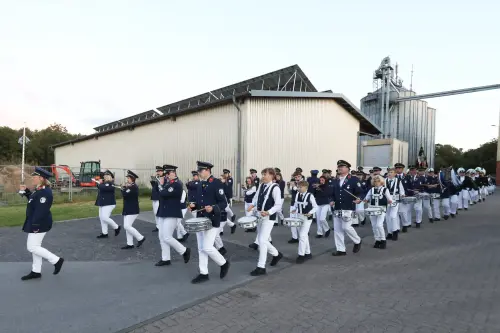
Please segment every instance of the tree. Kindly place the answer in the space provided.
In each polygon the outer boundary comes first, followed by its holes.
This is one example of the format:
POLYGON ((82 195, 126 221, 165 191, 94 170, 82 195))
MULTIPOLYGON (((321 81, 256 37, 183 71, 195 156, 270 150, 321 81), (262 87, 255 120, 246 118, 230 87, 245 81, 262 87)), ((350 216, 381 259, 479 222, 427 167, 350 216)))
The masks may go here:
POLYGON ((455 168, 462 167, 466 169, 474 169, 477 167, 482 167, 490 174, 495 173, 496 167, 497 141, 496 139, 481 145, 479 148, 467 150, 465 153, 461 148, 457 148, 450 145, 446 145, 436 144, 435 149, 435 168, 439 168, 442 166, 452 166, 455 168))
POLYGON ((436 144, 435 149, 435 168, 439 168, 444 165, 445 166, 450 166, 459 167, 463 162, 463 153, 461 148, 457 148, 450 145, 446 145, 436 144))

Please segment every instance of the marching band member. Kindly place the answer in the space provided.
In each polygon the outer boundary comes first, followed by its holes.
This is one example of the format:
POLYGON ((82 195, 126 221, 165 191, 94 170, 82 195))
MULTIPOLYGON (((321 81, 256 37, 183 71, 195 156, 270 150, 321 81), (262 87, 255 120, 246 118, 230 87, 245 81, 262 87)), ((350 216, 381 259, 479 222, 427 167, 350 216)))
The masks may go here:
POLYGON ((309 185, 308 190, 309 194, 313 192, 313 186, 314 184, 318 184, 319 182, 318 173, 320 172, 317 170, 312 170, 310 171, 311 177, 306 178, 309 185))
POLYGON ((157 179, 164 176, 163 166, 156 166, 156 177, 152 177, 150 183, 152 187, 152 192, 151 196, 153 211, 155 218, 156 225, 156 229, 153 230, 153 232, 158 232, 158 219, 156 215, 158 210, 159 204, 159 198, 158 181, 157 179))
MULTIPOLYGON (((283 179, 283 177, 279 168, 275 168, 276 176, 276 182, 278 185, 280 189, 281 195, 281 203, 283 206, 284 200, 284 195, 285 191, 286 183, 283 179)), ((278 213, 278 216, 281 221, 282 225, 283 223, 284 218, 285 218, 283 214, 282 207, 278 213)))
POLYGON ((396 177, 396 173, 394 169, 388 169, 387 177, 385 182, 390 194, 393 201, 387 208, 386 219, 387 228, 388 234, 386 238, 397 242, 400 229, 400 223, 398 217, 398 208, 399 204, 395 198, 396 197, 401 197, 405 196, 405 190, 401 180, 396 177))
POLYGON ((431 206, 432 198, 431 200, 430 196, 432 192, 431 189, 437 185, 434 182, 434 178, 429 176, 428 173, 428 169, 426 169, 423 173, 421 172, 423 178, 422 187, 422 192, 425 193, 429 194, 429 198, 425 200, 422 200, 422 204, 424 209, 427 211, 429 222, 432 223, 434 222, 433 214, 433 210, 431 206))
MULTIPOLYGON (((190 234, 186 231, 182 223, 182 221, 184 218, 187 212, 187 205, 186 201, 187 199, 187 195, 186 191, 182 190, 181 201, 180 199, 181 206, 182 218, 177 218, 177 223, 176 232, 177 236, 176 238, 179 242, 183 243, 186 242, 190 234)), ((181 185, 182 188, 183 186, 182 181, 178 180, 181 185)))
POLYGON ((259 251, 259 258, 257 268, 250 273, 253 276, 263 275, 266 274, 266 265, 267 253, 271 254, 274 257, 269 265, 274 266, 282 259, 283 254, 276 249, 270 242, 269 240, 276 216, 281 206, 281 196, 279 186, 272 181, 275 177, 275 172, 273 168, 266 168, 261 172, 262 176, 262 182, 259 187, 251 205, 248 209, 250 211, 256 209, 257 214, 260 214, 262 220, 260 223, 260 229, 258 233, 259 251))
POLYGON ((113 210, 116 206, 115 192, 115 188, 113 182, 114 176, 112 172, 107 169, 104 173, 104 181, 100 180, 96 180, 98 189, 97 199, 96 200, 95 205, 99 207, 99 217, 101 225, 102 232, 97 238, 99 239, 104 238, 108 238, 108 225, 112 227, 115 231, 115 236, 118 236, 121 230, 121 227, 113 221, 110 217, 113 210))
POLYGON ((244 196, 245 210, 245 215, 247 216, 251 216, 254 214, 250 211, 248 211, 248 207, 252 204, 253 200, 254 195, 255 196, 257 188, 254 184, 254 183, 251 177, 247 177, 245 183, 243 187, 244 196))
MULTIPOLYGON (((296 172, 292 175, 292 178, 288 185, 289 192, 291 193, 291 198, 290 217, 295 218, 296 218, 296 214, 292 213, 292 207, 295 202, 295 198, 298 191, 298 185, 297 187, 298 182, 302 181, 303 179, 302 175, 298 171, 294 171, 296 172)), ((287 242, 291 244, 294 243, 298 243, 298 237, 297 228, 295 227, 291 227, 292 238, 287 242)))
POLYGON ((233 194, 233 179, 230 175, 230 171, 227 169, 223 169, 223 175, 219 178, 223 184, 224 192, 228 202, 228 204, 225 210, 227 214, 227 218, 221 222, 221 231, 220 235, 223 235, 223 229, 226 224, 231 228, 231 234, 234 234, 237 226, 234 222, 236 217, 232 210, 231 210, 233 194))
MULTIPOLYGON (((257 177, 257 172, 254 168, 250 169, 250 177, 252 180, 253 184, 257 189, 261 180, 257 177)), ((245 232, 256 232, 257 230, 257 228, 253 228, 249 229, 245 229, 245 232)))
POLYGON ((167 176, 160 179, 160 184, 159 188, 160 192, 160 203, 157 215, 159 219, 159 235, 164 242, 164 246, 162 246, 162 258, 155 266, 163 266, 171 264, 171 257, 170 250, 171 246, 178 254, 182 255, 185 263, 189 263, 191 250, 182 245, 178 240, 173 237, 173 232, 177 227, 179 218, 182 218, 182 207, 181 199, 183 191, 182 185, 179 181, 176 174, 177 167, 170 165, 163 165, 166 175, 167 176))
POLYGON ((33 262, 31 272, 20 279, 24 281, 41 278, 42 259, 45 259, 55 266, 53 274, 56 275, 60 272, 65 259, 59 257, 42 247, 42 242, 47 233, 51 230, 53 222, 51 211, 53 196, 48 179, 53 175, 40 167, 35 167, 35 171, 31 174, 34 187, 33 193, 24 185, 20 185, 20 191, 28 200, 26 212, 26 218, 22 230, 28 234, 27 241, 27 249, 32 255, 33 262))
POLYGON ((198 171, 192 171, 192 180, 188 182, 186 186, 188 190, 188 202, 191 203, 195 202, 196 198, 199 181, 198 171))
POLYGON ((196 233, 197 238, 199 258, 199 273, 191 282, 194 284, 201 283, 209 280, 208 265, 209 256, 220 268, 220 279, 224 278, 228 272, 230 264, 220 253, 214 246, 215 239, 219 230, 221 219, 221 212, 225 211, 227 204, 227 200, 224 194, 223 185, 219 180, 211 175, 212 163, 197 161, 198 171, 201 181, 198 187, 196 201, 190 204, 190 210, 198 209, 197 216, 209 218, 212 223, 212 228, 206 231, 196 233))
POLYGON ((488 184, 488 179, 485 175, 485 170, 479 167, 475 170, 477 170, 479 175, 478 178, 479 191, 480 199, 482 199, 483 203, 486 199, 486 197, 488 194, 487 188, 488 184))
POLYGON ((452 185, 450 180, 446 179, 445 174, 446 170, 447 170, 446 166, 441 166, 440 171, 438 175, 439 178, 438 178, 440 186, 439 188, 440 190, 440 197, 441 203, 443 207, 443 216, 444 220, 448 220, 450 216, 450 205, 451 189, 452 185))
MULTIPOLYGON (((363 201, 358 204, 356 204, 356 218, 355 218, 353 223, 353 227, 357 227, 360 225, 358 224, 364 225, 365 223, 365 204, 363 201)), ((361 185, 362 191, 362 196, 359 198, 363 198, 366 196, 367 190, 366 186, 366 182, 364 179, 365 175, 363 171, 357 171, 356 173, 356 177, 358 178, 361 185)), ((362 169, 362 166, 357 169, 362 169)))
POLYGON ((332 202, 333 196, 333 187, 327 183, 327 178, 323 176, 320 177, 320 182, 317 186, 313 186, 314 190, 313 194, 316 202, 317 202, 318 208, 315 212, 317 217, 317 233, 316 238, 329 237, 330 233, 330 229, 329 225, 327 221, 327 214, 330 209, 330 202, 332 202))
POLYGON ((461 190, 459 185, 459 181, 454 170, 452 168, 451 171, 451 180, 449 189, 450 191, 450 217, 455 218, 458 213, 457 211, 459 203, 459 199, 458 197, 461 190))
MULTIPOLYGON (((409 204, 403 202, 399 202, 398 207, 398 215, 401 221, 402 227, 402 232, 405 233, 408 231, 408 227, 411 227, 411 208, 409 204)), ((404 188, 405 192, 407 192, 409 183, 407 177, 403 172, 405 167, 405 165, 401 163, 395 163, 394 167, 396 171, 396 176, 400 181, 404 188)))
MULTIPOLYGON (((433 168, 429 168, 428 170, 427 185, 430 194, 436 193, 441 194, 441 190, 440 183, 439 179, 436 176, 433 168)), ((437 198, 431 198, 432 206, 432 211, 433 219, 431 223, 438 221, 440 221, 440 208, 441 200, 437 198)), ((431 214, 429 211, 429 215, 431 214)))
MULTIPOLYGON (((408 189, 408 195, 416 197, 418 199, 414 203, 409 205, 410 207, 408 214, 411 222, 411 217, 413 209, 415 212, 416 229, 421 227, 423 211, 422 199, 417 196, 422 190, 422 185, 425 181, 424 177, 417 174, 417 170, 415 166, 410 166, 409 170, 408 181, 409 184, 408 189)), ((421 170, 425 172, 425 169, 421 170)))
POLYGON ((139 208, 139 189, 135 182, 138 177, 136 174, 129 170, 127 170, 126 181, 127 179, 127 184, 121 189, 123 200, 123 207, 122 214, 124 217, 124 228, 126 232, 126 241, 127 245, 121 248, 124 249, 130 249, 134 248, 134 238, 138 240, 137 248, 141 247, 146 238, 138 232, 134 227, 133 229, 133 224, 137 217, 140 211, 139 208))
POLYGON ((311 185, 311 183, 306 181, 299 181, 299 192, 296 197, 292 212, 304 217, 302 226, 298 230, 299 237, 298 252, 298 256, 295 263, 300 264, 304 263, 306 259, 312 259, 308 233, 312 222, 312 217, 316 212, 318 208, 314 195, 307 190, 311 185))
POLYGON ((370 189, 366 195, 364 202, 369 203, 371 206, 382 207, 383 211, 380 215, 376 215, 370 216, 371 223, 375 241, 374 248, 385 249, 386 247, 386 238, 384 228, 384 222, 388 205, 393 203, 392 197, 388 189, 384 185, 385 182, 383 177, 379 175, 374 175, 371 180, 372 184, 370 189))
POLYGON ((341 256, 346 255, 346 250, 344 240, 344 234, 345 232, 354 243, 353 253, 359 252, 361 247, 361 239, 352 226, 352 217, 348 216, 344 217, 344 213, 346 214, 355 215, 355 205, 361 201, 358 197, 362 194, 361 185, 358 179, 348 174, 351 166, 349 163, 343 160, 339 160, 337 163, 339 177, 335 184, 333 196, 333 200, 331 204, 334 208, 334 231, 336 251, 331 254, 334 256, 341 256), (352 198, 354 194, 356 198, 352 198), (351 194, 347 193, 348 190, 351 194))

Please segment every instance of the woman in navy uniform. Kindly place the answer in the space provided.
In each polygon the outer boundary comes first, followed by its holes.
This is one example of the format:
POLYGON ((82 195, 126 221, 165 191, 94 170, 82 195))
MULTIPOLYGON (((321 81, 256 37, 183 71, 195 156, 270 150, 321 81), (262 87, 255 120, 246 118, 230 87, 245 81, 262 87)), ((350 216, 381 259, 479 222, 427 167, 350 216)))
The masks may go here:
POLYGON ((212 163, 197 161, 198 171, 201 181, 199 185, 195 202, 190 204, 190 210, 202 210, 197 212, 197 217, 205 217, 210 219, 213 227, 207 231, 197 232, 197 238, 199 258, 199 274, 191 282, 194 284, 201 283, 209 280, 208 267, 208 256, 220 267, 220 279, 224 278, 227 274, 230 266, 229 262, 218 252, 214 246, 214 242, 220 227, 221 217, 221 212, 225 211, 227 205, 227 201, 224 193, 223 184, 216 178, 211 175, 212 163))
MULTIPOLYGON (((155 217, 156 227, 153 231, 154 232, 158 232, 158 219, 156 215, 158 210, 159 204, 159 196, 158 181, 152 177, 152 179, 150 183, 152 187, 152 192, 151 196, 153 211, 155 217)), ((156 166, 156 177, 163 177, 164 175, 163 167, 161 166, 156 166)))
POLYGON ((330 186, 326 177, 322 176, 319 178, 320 182, 318 186, 314 186, 314 190, 313 194, 316 200, 318 207, 316 215, 317 217, 317 233, 316 238, 329 237, 330 233, 330 229, 329 225, 327 221, 327 214, 330 209, 330 203, 333 197, 333 187, 330 186))
POLYGON ((27 250, 32 253, 33 261, 31 273, 21 278, 23 280, 37 279, 41 277, 42 258, 54 265, 54 275, 59 273, 63 264, 64 259, 57 256, 41 246, 43 240, 47 232, 51 230, 53 221, 50 209, 53 201, 53 197, 48 180, 53 175, 38 166, 32 174, 33 185, 35 186, 33 193, 22 184, 19 192, 29 199, 26 211, 26 218, 22 230, 28 234, 27 243, 27 250))
POLYGON ((173 237, 173 233, 178 224, 178 219, 182 219, 182 210, 185 205, 181 200, 184 191, 182 184, 178 179, 176 173, 177 166, 167 165, 163 165, 167 177, 161 178, 159 188, 160 192, 160 204, 157 215, 159 219, 159 235, 163 241, 162 252, 162 259, 155 265, 158 266, 171 265, 170 247, 174 248, 176 252, 183 256, 184 262, 188 263, 190 259, 190 249, 182 245, 178 240, 173 237))
POLYGON ((236 217, 231 208, 232 204, 233 192, 233 179, 230 174, 230 170, 226 169, 223 169, 223 174, 220 179, 223 184, 224 192, 227 199, 228 204, 225 209, 226 215, 226 219, 221 222, 220 235, 223 235, 223 229, 226 224, 231 228, 231 234, 235 233, 237 226, 234 222, 236 217))
MULTIPOLYGON (((281 171, 279 168, 275 168, 276 176, 276 182, 278 185, 280 189, 281 193, 281 202, 282 206, 284 202, 284 195, 285 191, 286 183, 283 179, 281 172, 281 171)), ((278 212, 278 216, 281 221, 281 224, 283 224, 284 217, 282 208, 281 206, 281 210, 278 212)), ((277 225, 276 223, 275 226, 277 225)))
POLYGON ((121 248, 124 249, 130 249, 134 248, 134 238, 138 240, 137 249, 141 246, 145 240, 145 237, 138 232, 134 227, 133 229, 133 224, 137 217, 140 211, 139 206, 139 189, 135 182, 138 177, 136 174, 129 170, 127 170, 127 176, 126 174, 127 183, 122 189, 122 195, 124 204, 122 214, 124 217, 124 228, 126 232, 126 239, 127 245, 121 248))
POLYGON ((116 206, 115 192, 115 188, 113 182, 114 175, 111 171, 107 170, 104 173, 104 181, 99 180, 97 181, 98 193, 95 205, 99 207, 99 220, 100 218, 102 232, 97 238, 99 239, 104 238, 108 238, 108 225, 112 227, 115 231, 115 236, 118 236, 122 228, 115 223, 110 217, 113 210, 116 206))

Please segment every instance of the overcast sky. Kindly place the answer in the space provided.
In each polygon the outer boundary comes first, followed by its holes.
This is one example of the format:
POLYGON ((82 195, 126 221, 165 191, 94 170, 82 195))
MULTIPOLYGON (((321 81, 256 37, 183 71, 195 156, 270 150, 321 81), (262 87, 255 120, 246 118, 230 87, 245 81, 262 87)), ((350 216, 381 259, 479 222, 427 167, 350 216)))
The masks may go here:
MULTIPOLYGON (((399 64, 399 73, 409 87, 411 66, 414 65, 413 88, 418 94, 500 83, 500 1, 368 1, 271 1, 145 1, 106 0, 96 1, 0 0, 0 126, 22 127, 24 121, 31 128, 43 128, 54 122, 64 124, 69 131, 90 134, 96 126, 291 65, 298 64, 318 89, 342 93, 359 106, 359 100, 372 90, 372 74, 386 55, 399 64)), ((473 148, 497 136, 498 128, 490 126, 499 122, 500 90, 427 100, 430 106, 438 109, 436 143, 450 144, 466 149, 473 148)))

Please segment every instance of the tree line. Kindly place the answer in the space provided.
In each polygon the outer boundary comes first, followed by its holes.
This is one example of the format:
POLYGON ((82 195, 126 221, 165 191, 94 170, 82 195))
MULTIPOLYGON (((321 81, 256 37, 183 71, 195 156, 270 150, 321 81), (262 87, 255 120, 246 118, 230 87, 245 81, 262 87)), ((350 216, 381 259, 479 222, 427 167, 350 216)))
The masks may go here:
POLYGON ((460 148, 457 148, 451 145, 446 145, 436 144, 435 151, 435 168, 438 168, 442 166, 452 166, 456 169, 460 167, 467 169, 479 167, 486 169, 487 174, 495 174, 496 167, 497 147, 497 138, 481 145, 477 148, 464 151, 460 148))

